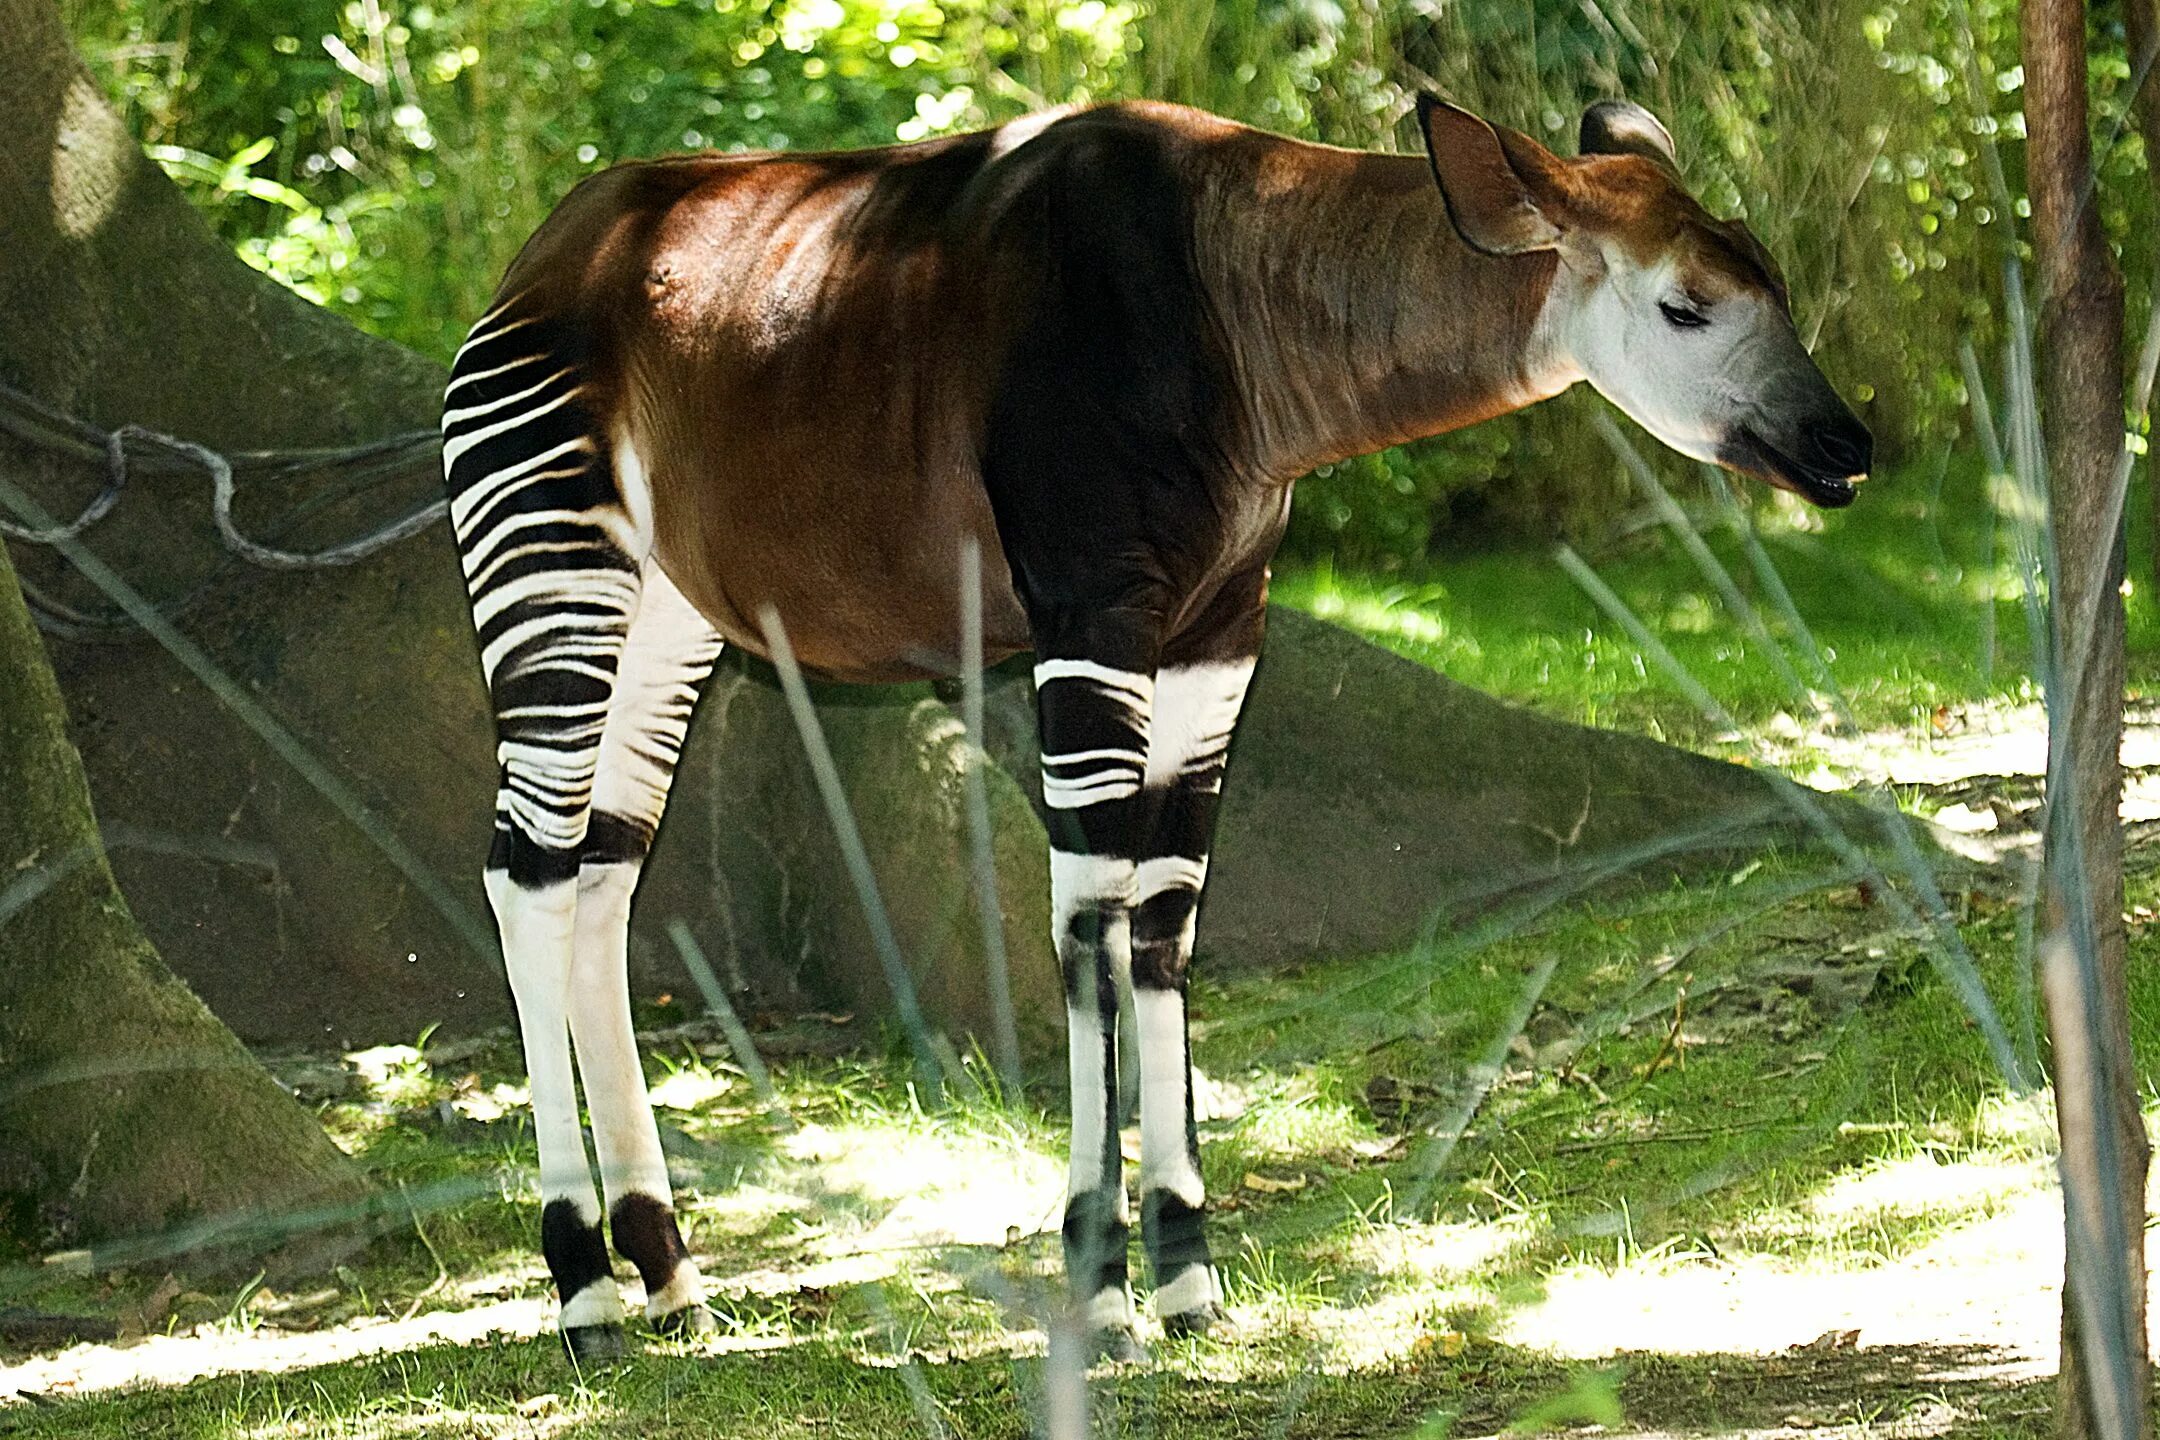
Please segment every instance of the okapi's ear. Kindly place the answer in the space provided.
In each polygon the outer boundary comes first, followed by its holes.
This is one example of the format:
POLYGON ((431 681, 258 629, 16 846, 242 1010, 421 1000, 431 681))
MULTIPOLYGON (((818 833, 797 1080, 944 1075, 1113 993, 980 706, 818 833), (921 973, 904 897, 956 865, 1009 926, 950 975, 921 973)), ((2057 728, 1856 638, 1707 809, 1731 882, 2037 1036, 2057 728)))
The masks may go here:
POLYGON ((1589 106, 1583 114, 1580 127, 1579 153, 1583 155, 1608 155, 1631 154, 1648 160, 1678 179, 1678 166, 1674 143, 1668 131, 1649 110, 1627 100, 1607 100, 1589 106))
MULTIPOLYGON (((1433 172, 1456 230, 1471 247, 1491 255, 1513 255, 1557 246, 1562 231, 1541 205, 1492 126, 1465 110, 1422 92, 1416 105, 1433 172)), ((1515 148, 1527 158, 1543 152, 1524 136, 1515 148)))

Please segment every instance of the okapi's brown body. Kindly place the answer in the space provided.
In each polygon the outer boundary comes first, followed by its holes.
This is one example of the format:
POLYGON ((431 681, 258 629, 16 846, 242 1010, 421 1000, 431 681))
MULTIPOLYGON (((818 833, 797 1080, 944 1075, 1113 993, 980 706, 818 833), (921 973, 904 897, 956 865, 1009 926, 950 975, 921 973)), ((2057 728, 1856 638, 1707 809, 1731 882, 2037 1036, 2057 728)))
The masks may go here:
POLYGON ((777 624, 807 667, 858 682, 954 673, 961 661, 963 552, 982 555, 987 659, 1032 648, 1056 939, 1066 987, 1073 1125, 1064 1250, 1084 1319, 1117 1349, 1132 1343, 1117 1059, 1120 1004, 1129 995, 1140 1054, 1140 1213, 1165 1330, 1199 1332, 1222 1313, 1207 1244, 1186 1032, 1186 977, 1227 752, 1260 647, 1269 560, 1285 529, 1293 479, 1316 465, 1517 409, 1586 377, 1674 447, 1842 505, 1868 458, 1868 437, 1805 356, 1766 255, 1740 227, 1710 219, 1680 188, 1669 137, 1645 111, 1614 101, 1591 108, 1572 161, 1438 101, 1424 102, 1425 157, 1368 155, 1287 140, 1178 108, 1140 103, 1034 117, 987 133, 848 154, 682 158, 622 166, 582 184, 529 243, 459 354, 444 406, 445 476, 500 738, 497 830, 486 873, 523 1030, 540 1158, 542 1240, 574 1354, 619 1349, 622 1317, 581 1138, 576 1085, 583 1079, 616 1248, 640 1268, 655 1326, 708 1328, 645 1091, 625 987, 626 918, 698 691, 725 641, 763 655, 777 624))
POLYGON ((803 663, 836 678, 869 682, 953 673, 958 661, 958 555, 971 538, 984 556, 989 659, 1031 648, 986 481, 1006 480, 1015 529, 1046 507, 1079 525, 1137 491, 1142 505, 1100 518, 1168 541, 1158 602, 1176 635, 1231 582, 1252 591, 1283 530, 1290 480, 1316 463, 1479 419, 1539 393, 1515 365, 1487 374, 1447 338, 1469 326, 1527 335, 1542 287, 1470 270, 1550 270, 1549 259, 1478 263, 1448 225, 1423 157, 1368 155, 1290 141, 1176 107, 1134 104, 883 150, 804 155, 691 157, 630 164, 585 181, 535 236, 505 280, 503 295, 574 320, 593 348, 591 376, 647 473, 659 563, 730 642, 762 654, 759 609, 775 606, 803 663), (992 407, 1017 391, 1020 410, 1072 408, 1060 440, 1099 448, 1053 474, 998 475, 992 407), (1124 371, 1110 393, 1091 395, 1090 363, 1124 371), (1079 358, 1056 348, 1080 331, 1079 358))

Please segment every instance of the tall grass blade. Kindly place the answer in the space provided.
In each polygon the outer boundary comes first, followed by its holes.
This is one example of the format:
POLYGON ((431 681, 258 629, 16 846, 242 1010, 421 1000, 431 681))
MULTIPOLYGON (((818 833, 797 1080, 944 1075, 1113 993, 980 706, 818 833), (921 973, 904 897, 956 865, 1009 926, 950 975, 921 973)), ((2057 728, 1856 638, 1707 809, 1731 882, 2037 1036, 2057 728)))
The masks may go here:
POLYGON ((788 706, 805 747, 806 754, 860 904, 897 1013, 907 1033, 925 1101, 935 1105, 943 1093, 942 1069, 924 1016, 850 804, 802 674, 777 610, 768 605, 760 611, 760 624, 788 706))
POLYGON ((963 778, 971 846, 973 879, 981 928, 986 977, 993 1018, 996 1065, 1005 1096, 1013 1104, 1024 1104, 1024 1081, 1012 997, 985 768, 990 763, 985 741, 984 631, 981 552, 973 536, 962 545, 961 574, 963 721, 966 733, 966 763, 963 778))
POLYGON ((1465 1086, 1432 1136, 1419 1159, 1416 1179, 1397 1211, 1414 1217, 1421 1213, 1432 1186, 1504 1069, 1509 1049, 1527 1025, 1559 964, 1559 955, 1550 953, 1530 972, 1501 1026, 1467 1073, 1465 1086))
POLYGON ((738 1065, 747 1077, 757 1098, 778 1119, 792 1124, 792 1116, 778 1094, 760 1054, 688 924, 679 918, 669 921, 668 934, 706 1004, 720 1025, 738 1065))
MULTIPOLYGON (((1975 967, 1962 952, 1962 942, 1955 951, 1943 943, 1942 926, 1926 922, 1880 872, 1874 861, 1829 818, 1817 797, 1769 763, 1761 771, 1775 792, 1832 851, 1873 883, 1882 902, 1907 925, 1938 940, 1930 952, 1935 964, 1974 1020, 2007 1081, 2022 1095, 2036 1084, 2013 1046, 1975 967)), ((1559 563, 1712 723, 1726 730, 1739 730, 1737 721, 1699 682, 1610 587, 1569 546, 1561 545, 1555 553, 1559 563)))
POLYGON ((1640 491, 1716 591, 1731 614, 1740 622, 1790 691, 1805 705, 1809 702, 1808 686, 1793 668, 1751 601, 1741 592, 1726 569, 1708 547, 1690 519, 1604 407, 1598 409, 1592 426, 1619 458, 1640 491))

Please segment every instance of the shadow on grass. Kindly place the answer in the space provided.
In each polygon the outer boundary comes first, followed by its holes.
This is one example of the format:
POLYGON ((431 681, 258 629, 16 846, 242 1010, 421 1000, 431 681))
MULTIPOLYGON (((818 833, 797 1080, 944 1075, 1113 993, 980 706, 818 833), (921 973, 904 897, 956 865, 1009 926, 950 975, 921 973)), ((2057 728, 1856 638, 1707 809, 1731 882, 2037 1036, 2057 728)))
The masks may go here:
MULTIPOLYGON (((1990 1348, 1920 1345, 1753 1356, 1627 1354, 1593 1366, 1569 1365, 1508 1347, 1474 1343, 1451 1355, 1431 1346, 1379 1367, 1325 1371, 1309 1367, 1279 1341, 1250 1344, 1242 1378, 1210 1378, 1233 1353, 1223 1347, 1174 1346, 1159 1363, 1095 1378, 1095 1433, 1174 1440, 1247 1436, 1305 1440, 1518 1433, 1600 1424, 1611 1432, 1784 1433, 1843 1428, 1875 1435, 2036 1434, 2045 1429, 2050 1385, 1990 1348)), ((927 1432, 894 1361, 844 1344, 816 1340, 756 1353, 646 1355, 603 1371, 574 1374, 551 1340, 421 1349, 354 1363, 0 1409, 0 1434, 87 1440, 255 1435, 559 1436, 564 1437, 858 1436, 889 1440, 927 1432)), ((957 1440, 1036 1434, 1041 1361, 997 1354, 916 1364, 943 1428, 957 1440)))

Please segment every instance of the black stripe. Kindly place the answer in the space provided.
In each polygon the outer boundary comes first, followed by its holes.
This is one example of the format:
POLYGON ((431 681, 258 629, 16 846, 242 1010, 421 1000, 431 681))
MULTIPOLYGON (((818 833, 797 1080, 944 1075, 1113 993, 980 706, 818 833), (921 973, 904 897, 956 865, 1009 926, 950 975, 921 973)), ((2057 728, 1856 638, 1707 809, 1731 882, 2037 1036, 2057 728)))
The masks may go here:
MULTIPOLYGON (((641 861, 649 851, 654 832, 653 827, 645 822, 596 809, 589 817, 587 835, 578 855, 582 866, 641 861)), ((618 1235, 618 1249, 622 1245, 618 1235)))
POLYGON ((580 1217, 576 1203, 567 1199, 557 1199, 546 1204, 542 1218, 542 1249, 561 1302, 566 1304, 590 1285, 611 1276, 611 1267, 598 1224, 589 1224, 580 1217))
POLYGON ((688 1255, 672 1210, 653 1196, 634 1193, 619 1198, 610 1215, 610 1229, 615 1249, 637 1267, 649 1297, 664 1289, 688 1255))
POLYGON ((1192 1265, 1209 1266, 1211 1258, 1205 1232, 1205 1208, 1192 1206, 1171 1191, 1156 1189, 1143 1194, 1141 1204, 1144 1239, 1156 1287, 1164 1286, 1192 1265))
POLYGON ((1132 972, 1135 986, 1183 992, 1190 955, 1184 943, 1185 926, 1198 907, 1199 892, 1178 884, 1152 895, 1134 908, 1132 920, 1132 972))
MULTIPOLYGON (((1118 1194, 1114 1182, 1070 1197, 1065 1213, 1062 1234, 1067 1273, 1074 1295, 1083 1301, 1091 1300, 1104 1289, 1124 1287, 1127 1282, 1129 1234, 1127 1223, 1117 1215, 1118 1194)), ((1114 1130, 1111 1151, 1115 1154, 1114 1130)))

